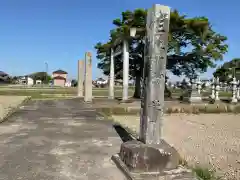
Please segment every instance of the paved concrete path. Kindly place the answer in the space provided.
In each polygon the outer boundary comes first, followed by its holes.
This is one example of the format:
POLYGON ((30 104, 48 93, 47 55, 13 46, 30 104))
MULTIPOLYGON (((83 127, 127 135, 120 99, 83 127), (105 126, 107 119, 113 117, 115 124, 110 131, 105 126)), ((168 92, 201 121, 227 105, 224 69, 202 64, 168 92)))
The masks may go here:
POLYGON ((111 156, 119 151, 121 140, 113 128, 110 122, 103 120, 96 120, 97 113, 78 99, 73 99, 69 100, 54 100, 30 102, 24 106, 4 123, 0 124, 0 180, 65 180, 80 180, 84 179, 89 180, 123 180, 124 178, 122 174, 110 160, 111 156))

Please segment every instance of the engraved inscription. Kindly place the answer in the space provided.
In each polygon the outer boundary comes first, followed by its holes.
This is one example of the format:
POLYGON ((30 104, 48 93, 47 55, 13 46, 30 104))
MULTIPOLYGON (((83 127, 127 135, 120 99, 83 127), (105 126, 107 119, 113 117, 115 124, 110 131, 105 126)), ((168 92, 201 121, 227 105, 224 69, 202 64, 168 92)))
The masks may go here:
POLYGON ((163 105, 161 104, 160 100, 153 100, 152 102, 152 106, 158 110, 162 110, 163 105))
POLYGON ((155 42, 157 46, 161 49, 165 50, 165 48, 164 41, 160 39, 161 37, 157 35, 156 38, 157 40, 155 42))
POLYGON ((152 79, 152 83, 155 84, 159 85, 161 82, 161 78, 157 77, 152 79))
POLYGON ((156 11, 155 17, 156 15, 156 21, 157 25, 156 32, 165 32, 164 25, 165 21, 168 17, 168 14, 164 13, 161 11, 157 12, 156 11))

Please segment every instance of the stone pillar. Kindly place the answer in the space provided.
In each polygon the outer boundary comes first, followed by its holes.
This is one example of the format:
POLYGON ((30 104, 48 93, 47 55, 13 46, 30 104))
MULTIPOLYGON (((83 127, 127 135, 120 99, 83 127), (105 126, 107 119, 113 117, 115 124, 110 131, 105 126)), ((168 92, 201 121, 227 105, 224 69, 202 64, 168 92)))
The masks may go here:
POLYGON ((84 101, 87 102, 91 102, 92 100, 92 56, 90 52, 86 52, 85 55, 85 70, 84 87, 84 93, 85 91, 84 97, 84 101))
POLYGON ((215 78, 213 77, 211 86, 212 92, 211 96, 210 97, 211 99, 215 99, 215 78))
POLYGON ((230 102, 234 103, 237 103, 238 101, 236 97, 237 83, 236 79, 234 76, 232 83, 231 81, 232 87, 232 101, 230 102))
POLYGON ((84 74, 84 61, 80 60, 78 62, 78 97, 83 97, 83 88, 84 74))
POLYGON ((124 101, 128 100, 128 90, 129 74, 129 56, 128 47, 128 43, 125 39, 123 42, 123 87, 122 100, 124 101))
POLYGON ((238 80, 237 94, 238 95, 236 95, 238 100, 240 101, 240 81, 238 80))
POLYGON ((144 58, 144 71, 143 76, 144 80, 143 89, 143 95, 141 105, 140 140, 147 144, 161 144, 161 132, 163 117, 165 80, 166 70, 166 63, 168 44, 169 19, 170 17, 170 8, 166 6, 155 5, 154 7, 148 10, 147 21, 147 29, 145 49, 144 58))
POLYGON ((227 84, 228 86, 227 82, 224 82, 224 91, 227 92, 227 84))
POLYGON ((199 95, 201 94, 201 90, 202 86, 201 87, 202 84, 200 78, 199 76, 196 83, 197 83, 197 88, 199 95))
POLYGON ((220 85, 219 81, 219 77, 216 78, 215 89, 215 101, 219 101, 220 100, 219 97, 220 85))
POLYGON ((111 55, 110 64, 110 68, 109 83, 109 99, 114 99, 114 57, 113 50, 111 47, 111 55))

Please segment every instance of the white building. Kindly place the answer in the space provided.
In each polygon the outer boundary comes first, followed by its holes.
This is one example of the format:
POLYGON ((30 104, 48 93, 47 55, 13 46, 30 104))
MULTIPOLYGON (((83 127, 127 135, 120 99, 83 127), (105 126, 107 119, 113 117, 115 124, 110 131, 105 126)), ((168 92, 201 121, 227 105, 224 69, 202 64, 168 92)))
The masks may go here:
POLYGON ((27 78, 27 85, 32 86, 34 84, 34 80, 32 78, 28 77, 27 78))
POLYGON ((34 84, 34 81, 31 77, 25 76, 21 77, 19 77, 18 82, 19 84, 31 86, 34 84))
POLYGON ((36 80, 36 84, 38 85, 42 84, 42 81, 40 80, 36 80))
POLYGON ((67 81, 65 84, 65 87, 71 87, 71 81, 67 81))

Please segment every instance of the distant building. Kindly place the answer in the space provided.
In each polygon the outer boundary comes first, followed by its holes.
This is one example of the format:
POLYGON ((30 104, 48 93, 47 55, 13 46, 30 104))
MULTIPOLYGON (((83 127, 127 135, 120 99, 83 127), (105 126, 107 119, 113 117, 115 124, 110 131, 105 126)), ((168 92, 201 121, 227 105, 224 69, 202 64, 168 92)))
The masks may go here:
POLYGON ((66 82, 67 76, 68 73, 65 71, 58 69, 60 70, 55 71, 52 73, 53 83, 54 86, 59 86, 64 87, 66 82))
POLYGON ((34 80, 30 77, 26 76, 19 76, 17 80, 18 85, 19 84, 32 86, 34 84, 34 80))
POLYGON ((42 84, 42 80, 36 80, 36 84, 38 85, 42 84))
POLYGON ((66 87, 71 87, 72 86, 72 82, 71 81, 67 81, 65 84, 66 87))
POLYGON ((28 77, 27 78, 27 85, 31 86, 34 85, 34 80, 32 78, 28 77))

